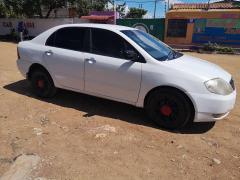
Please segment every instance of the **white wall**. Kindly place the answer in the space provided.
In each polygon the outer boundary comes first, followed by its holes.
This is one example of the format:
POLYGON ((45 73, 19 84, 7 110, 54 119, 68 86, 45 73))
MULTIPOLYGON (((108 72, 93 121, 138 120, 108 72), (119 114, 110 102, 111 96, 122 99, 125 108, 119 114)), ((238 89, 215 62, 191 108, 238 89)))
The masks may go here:
POLYGON ((11 30, 14 28, 17 33, 17 28, 19 20, 20 21, 24 21, 24 22, 26 25, 28 31, 28 35, 31 36, 36 36, 46 30, 50 28, 55 26, 64 24, 81 23, 86 23, 90 21, 86 20, 85 20, 77 18, 65 18, 47 19, 16 19, 4 18, 0 18, 0 35, 5 35, 10 34, 11 30))

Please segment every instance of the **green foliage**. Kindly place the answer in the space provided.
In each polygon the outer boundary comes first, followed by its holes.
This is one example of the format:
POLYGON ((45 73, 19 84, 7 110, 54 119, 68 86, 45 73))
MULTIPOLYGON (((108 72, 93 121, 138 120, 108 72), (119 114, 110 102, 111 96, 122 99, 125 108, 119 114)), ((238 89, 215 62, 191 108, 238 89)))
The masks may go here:
POLYGON ((79 15, 79 17, 87 15, 89 15, 89 12, 93 10, 99 11, 103 11, 104 10, 106 5, 108 2, 108 0, 69 0, 68 2, 74 7, 76 7, 78 15, 79 15))
POLYGON ((50 14, 54 9, 61 8, 66 6, 66 1, 64 0, 41 0, 40 6, 41 5, 48 9, 47 13, 45 17, 46 18, 48 18, 50 14))
POLYGON ((216 45, 210 42, 206 43, 208 44, 204 44, 203 49, 203 50, 207 51, 211 51, 211 52, 216 50, 215 46, 216 48, 216 45))
POLYGON ((42 12, 41 6, 42 2, 39 0, 25 0, 23 4, 23 16, 29 17, 30 18, 36 16, 40 17, 41 18, 43 17, 42 12))
POLYGON ((18 38, 18 36, 15 30, 16 29, 11 29, 10 36, 12 40, 17 40, 18 38))
POLYGON ((105 6, 108 2, 108 0, 97 0, 93 1, 93 3, 91 5, 91 9, 98 11, 103 11, 105 8, 105 6))
POLYGON ((219 53, 234 53, 234 52, 233 48, 229 47, 225 47, 221 46, 216 43, 213 43, 209 42, 203 46, 203 50, 206 51, 214 52, 215 51, 219 53))
POLYGON ((48 18, 50 14, 54 9, 63 7, 66 5, 66 1, 64 0, 3 0, 3 4, 5 5, 7 13, 6 13, 8 17, 31 17, 38 16, 41 18, 43 17, 42 12, 42 7, 43 7, 48 10, 47 11, 45 18, 48 18))
POLYGON ((23 0, 5 0, 3 1, 6 8, 8 18, 9 17, 19 17, 23 15, 23 2, 24 4, 23 0))
POLYGON ((240 9, 240 2, 236 1, 234 3, 233 1, 233 5, 236 7, 239 7, 240 9))
POLYGON ((73 3, 75 3, 77 10, 77 12, 80 18, 82 16, 88 15, 91 8, 91 4, 90 4, 89 0, 77 0, 73 3))
POLYGON ((130 10, 127 15, 126 17, 129 18, 142 18, 147 12, 147 10, 138 8, 130 8, 130 10))
MULTIPOLYGON (((30 18, 35 17, 44 18, 48 18, 53 10, 59 8, 66 7, 68 1, 73 7, 76 7, 79 16, 88 15, 91 10, 103 11, 108 3, 113 3, 113 0, 60 0, 0 0, 0 17, 13 17, 17 18, 26 17, 30 18), (44 17, 43 15, 43 8, 48 11, 47 12, 44 17)), ((125 3, 121 5, 117 5, 117 10, 122 16, 125 9, 126 5, 125 3)))
MULTIPOLYGON (((89 12, 93 10, 97 11, 101 11, 105 10, 107 4, 109 3, 113 5, 113 1, 111 0, 69 0, 68 2, 73 6, 75 6, 77 10, 79 17, 87 15, 89 15, 89 12)), ((118 4, 116 8, 116 11, 120 13, 121 16, 123 16, 125 11, 126 3, 124 3, 120 5, 118 4)))
POLYGON ((7 15, 7 11, 4 3, 3 0, 0 0, 0 18, 6 17, 7 15))

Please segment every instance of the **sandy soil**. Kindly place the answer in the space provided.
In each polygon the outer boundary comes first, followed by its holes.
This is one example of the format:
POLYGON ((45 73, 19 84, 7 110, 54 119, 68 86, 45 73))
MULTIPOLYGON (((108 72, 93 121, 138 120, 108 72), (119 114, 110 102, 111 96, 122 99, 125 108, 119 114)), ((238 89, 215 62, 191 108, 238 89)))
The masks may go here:
MULTIPOLYGON (((30 178, 35 179, 129 179, 234 179, 240 179, 240 102, 239 97, 235 108, 225 120, 215 123, 198 123, 180 131, 170 132, 159 128, 146 118, 142 110, 128 105, 67 91, 60 91, 55 98, 42 100, 35 97, 30 90, 29 85, 20 74, 16 66, 16 44, 0 42, 0 176, 7 172, 19 154, 35 154, 41 158, 41 162, 32 172, 30 178)), ((192 53, 191 55, 205 59, 220 65, 233 74, 238 89, 240 89, 240 57, 228 55, 209 55, 192 53)))

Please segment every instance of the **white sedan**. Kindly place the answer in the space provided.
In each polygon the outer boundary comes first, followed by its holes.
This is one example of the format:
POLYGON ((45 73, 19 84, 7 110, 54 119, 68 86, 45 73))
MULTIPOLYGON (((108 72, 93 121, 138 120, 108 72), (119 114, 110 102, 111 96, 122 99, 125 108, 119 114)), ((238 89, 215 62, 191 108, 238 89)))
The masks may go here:
POLYGON ((36 95, 44 98, 51 97, 56 93, 57 88, 65 89, 88 94, 121 102, 144 108, 146 110, 148 117, 164 128, 174 129, 182 127, 191 121, 195 122, 214 121, 222 119, 228 115, 230 111, 234 107, 236 96, 236 92, 231 74, 216 65, 203 60, 176 52, 168 46, 148 34, 136 29, 122 26, 98 24, 70 24, 55 27, 46 31, 30 41, 26 41, 18 43, 18 57, 17 64, 20 71, 31 83, 32 88, 36 95))

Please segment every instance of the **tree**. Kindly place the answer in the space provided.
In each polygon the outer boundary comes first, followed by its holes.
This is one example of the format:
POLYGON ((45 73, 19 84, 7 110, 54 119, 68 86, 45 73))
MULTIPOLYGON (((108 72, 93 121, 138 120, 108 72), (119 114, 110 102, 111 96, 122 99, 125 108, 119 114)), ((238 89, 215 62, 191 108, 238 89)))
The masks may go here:
POLYGON ((66 6, 66 1, 64 0, 40 0, 42 1, 41 5, 48 9, 45 18, 48 18, 50 14, 53 10, 58 8, 62 8, 66 6))
POLYGON ((23 9, 26 11, 23 11, 23 15, 27 17, 31 18, 35 16, 38 16, 39 18, 43 18, 42 11, 42 7, 41 9, 42 4, 41 0, 25 0, 23 4, 23 9))
POLYGON ((4 0, 4 4, 8 12, 9 16, 14 17, 33 17, 36 15, 37 15, 41 18, 43 18, 42 11, 43 6, 47 11, 46 16, 45 14, 44 18, 48 18, 53 10, 59 8, 66 6, 66 1, 64 0, 4 0))
POLYGON ((41 6, 42 3, 41 0, 3 0, 4 5, 6 8, 7 15, 10 17, 33 17, 34 15, 38 15, 41 17, 42 17, 42 13, 41 6))
POLYGON ((91 5, 91 9, 94 10, 99 11, 103 11, 104 10, 106 5, 108 2, 108 0, 95 0, 93 1, 92 1, 91 5))
POLYGON ((239 1, 235 1, 231 3, 236 7, 240 8, 240 2, 239 1))
POLYGON ((70 6, 76 7, 78 15, 79 15, 79 17, 86 15, 89 15, 89 12, 93 10, 99 11, 103 11, 104 10, 106 5, 108 2, 108 0, 90 0, 92 1, 88 0, 69 0, 68 2, 72 5, 70 6))
MULTIPOLYGON (((0 16, 16 17, 17 18, 26 17, 30 18, 34 17, 45 18, 49 18, 50 15, 53 10, 60 8, 67 7, 67 3, 68 3, 74 7, 76 7, 79 16, 88 15, 91 10, 103 11, 108 3, 113 3, 113 0, 0 0, 0 16), (47 13, 43 15, 43 8, 46 12, 47 13)), ((125 3, 123 5, 119 5, 117 6, 117 10, 121 15, 125 9, 125 3)))
POLYGON ((7 13, 9 17, 17 17, 22 16, 23 12, 23 0, 5 0, 3 1, 6 8, 7 13))
POLYGON ((88 15, 91 8, 91 4, 90 4, 89 0, 74 0, 76 1, 72 1, 72 5, 73 4, 76 6, 77 12, 80 18, 82 16, 88 15))
POLYGON ((142 18, 147 12, 147 10, 138 8, 130 8, 130 10, 126 16, 128 18, 142 18))
POLYGON ((3 1, 1 0, 0 1, 0 18, 6 17, 7 15, 7 13, 6 8, 3 1))

